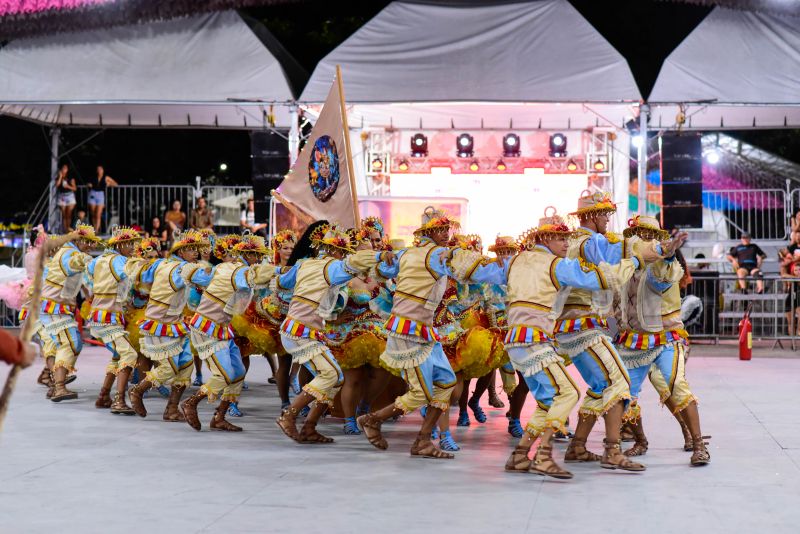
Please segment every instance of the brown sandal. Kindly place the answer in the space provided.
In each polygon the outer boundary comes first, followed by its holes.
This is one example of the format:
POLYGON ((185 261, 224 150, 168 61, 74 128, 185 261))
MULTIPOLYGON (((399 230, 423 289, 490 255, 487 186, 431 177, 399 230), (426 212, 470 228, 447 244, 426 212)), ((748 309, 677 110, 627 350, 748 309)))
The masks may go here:
POLYGON ((295 441, 300 443, 300 436, 296 427, 296 419, 299 412, 294 407, 289 406, 282 412, 280 417, 276 420, 276 424, 279 426, 286 436, 295 441))
POLYGON ((697 440, 693 440, 693 453, 690 462, 690 466, 695 467, 706 465, 710 463, 711 457, 706 447, 706 442, 702 439, 697 440))
POLYGON ((620 442, 610 442, 604 439, 604 453, 600 463, 601 468, 614 470, 617 469, 628 471, 637 472, 645 471, 647 469, 644 465, 631 461, 624 455, 621 452, 620 442))
POLYGON ((52 382, 49 369, 45 366, 42 370, 37 380, 38 383, 47 387, 51 387, 50 386, 52 382))
POLYGON ((642 419, 640 417, 630 423, 630 427, 635 439, 635 444, 628 449, 622 453, 627 457, 633 457, 645 455, 648 449, 649 444, 643 429, 642 419))
POLYGON ((504 467, 507 472, 527 473, 531 465, 531 461, 528 457, 529 447, 521 446, 517 445, 509 457, 504 467))
POLYGON ((315 427, 311 427, 309 424, 304 424, 299 433, 299 443, 306 444, 327 444, 334 443, 334 439, 323 435, 318 432, 315 427))
POLYGON ((573 478, 573 474, 559 466, 552 457, 552 445, 540 445, 529 468, 529 472, 536 474, 542 475, 564 480, 573 478))
POLYGON ((368 440, 370 444, 379 449, 384 450, 388 449, 388 441, 382 436, 381 429, 382 422, 375 417, 374 413, 367 414, 357 418, 357 425, 362 428, 365 436, 368 440))
POLYGON ((567 448, 564 459, 565 463, 573 463, 596 462, 601 461, 601 456, 589 451, 586 447, 586 439, 578 438, 573 438, 567 448))
POLYGON ((200 422, 197 410, 197 406, 201 400, 208 396, 204 393, 198 392, 193 395, 184 401, 181 405, 186 421, 189 425, 191 427, 197 431, 201 431, 201 422, 200 422))
POLYGON ((438 459, 454 459, 454 455, 443 451, 438 448, 434 444, 429 438, 425 439, 418 437, 417 438, 411 448, 410 455, 416 457, 438 459))

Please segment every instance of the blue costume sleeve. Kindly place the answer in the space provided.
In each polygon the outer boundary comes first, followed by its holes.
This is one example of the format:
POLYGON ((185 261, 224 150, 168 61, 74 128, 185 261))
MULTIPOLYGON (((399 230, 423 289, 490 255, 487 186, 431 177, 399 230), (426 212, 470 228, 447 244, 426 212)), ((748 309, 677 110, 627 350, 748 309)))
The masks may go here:
POLYGON ((326 265, 324 274, 326 279, 331 286, 347 283, 354 278, 354 274, 345 269, 345 262, 342 260, 335 260, 326 265))
POLYGON ((182 266, 187 262, 182 262, 181 266, 173 269, 170 275, 170 282, 173 288, 176 290, 183 288, 186 285, 181 273, 182 266))
POLYGON ((275 278, 279 290, 290 290, 294 288, 296 283, 297 272, 301 263, 298 263, 293 266, 285 273, 275 278))
POLYGON ((97 257, 90 261, 90 262, 87 267, 86 273, 87 273, 89 279, 92 279, 94 275, 95 267, 96 269, 96 264, 99 258, 100 257, 97 257))
POLYGON ((113 258, 110 264, 111 269, 115 278, 118 280, 125 280, 128 276, 125 270, 125 265, 127 260, 123 255, 118 255, 113 258))
POLYGON ((69 248, 61 257, 60 261, 62 270, 68 276, 72 276, 81 272, 72 268, 70 264, 71 262, 71 257, 78 251, 75 249, 69 248))
POLYGON ((501 263, 496 261, 483 265, 478 266, 469 278, 471 282, 477 283, 500 284, 507 284, 507 274, 508 260, 505 260, 501 263))
POLYGON ((604 262, 614 265, 618 264, 622 258, 622 242, 611 244, 603 234, 597 233, 593 233, 581 244, 581 255, 583 259, 590 263, 597 264, 604 262))
POLYGON ((164 260, 162 259, 158 259, 149 266, 141 270, 139 277, 140 282, 144 284, 152 284, 154 280, 154 276, 157 268, 164 260))
POLYGON ((394 252, 395 258, 393 265, 390 266, 384 262, 381 262, 376 268, 380 275, 387 279, 396 278, 399 273, 399 261, 406 249, 404 249, 394 252))
POLYGON ((191 275, 190 282, 195 285, 203 287, 207 287, 211 280, 214 270, 213 268, 210 273, 206 269, 202 268, 197 270, 191 275))
MULTIPOLYGON (((576 259, 559 259, 556 263, 554 271, 556 280, 560 286, 569 286, 592 291, 610 289, 599 270, 592 265, 581 265, 580 261, 576 259)), ((633 260, 638 268, 638 259, 634 258, 633 260)))
POLYGON ((236 290, 246 290, 250 288, 250 286, 247 280, 247 276, 249 269, 248 267, 237 268, 234 274, 233 280, 236 290))

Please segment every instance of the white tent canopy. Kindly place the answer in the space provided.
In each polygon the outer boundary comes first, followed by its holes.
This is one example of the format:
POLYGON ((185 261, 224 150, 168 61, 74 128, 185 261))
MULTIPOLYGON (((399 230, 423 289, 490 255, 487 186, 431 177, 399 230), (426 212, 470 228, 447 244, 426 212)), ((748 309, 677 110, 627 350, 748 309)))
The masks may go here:
POLYGON ((405 1, 393 2, 321 61, 316 68, 300 99, 306 104, 324 101, 338 63, 342 66, 346 100, 352 107, 351 126, 390 126, 398 128, 420 128, 420 120, 425 129, 450 128, 452 123, 458 128, 507 128, 511 119, 515 128, 584 128, 594 126, 621 126, 641 97, 626 61, 566 0, 547 0, 510 3, 486 2, 471 6, 405 1))
POLYGON ((235 10, 152 23, 38 37, 13 41, 0 50, 0 113, 50 125, 150 127, 203 127, 262 128, 272 103, 277 127, 289 127, 288 104, 294 97, 287 73, 285 57, 281 62, 272 51, 285 54, 279 45, 268 48, 263 39, 272 39, 263 27, 253 30, 235 10))
POLYGON ((723 129, 800 127, 800 18, 720 8, 715 8, 670 55, 663 65, 649 99, 650 104, 654 106, 651 121, 651 126, 666 128, 674 126, 679 108, 675 104, 683 104, 687 119, 686 127, 701 129, 723 129))

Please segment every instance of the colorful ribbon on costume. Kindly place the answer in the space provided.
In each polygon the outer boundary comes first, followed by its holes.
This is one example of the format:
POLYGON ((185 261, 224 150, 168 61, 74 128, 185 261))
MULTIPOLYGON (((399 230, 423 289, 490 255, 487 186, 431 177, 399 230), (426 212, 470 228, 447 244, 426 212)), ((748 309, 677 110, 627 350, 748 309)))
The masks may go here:
POLYGON ((107 310, 96 309, 90 315, 88 321, 91 323, 125 325, 126 323, 122 312, 114 312, 107 310))
POLYGON ((190 326, 208 336, 221 340, 226 340, 233 339, 235 335, 234 331, 231 325, 222 325, 211 320, 196 312, 190 321, 190 326))
POLYGON ((419 337, 428 342, 439 341, 440 337, 436 328, 423 323, 406 318, 400 317, 392 314, 387 320, 384 325, 385 329, 389 332, 401 335, 405 335, 419 337))
POLYGON ((19 312, 18 317, 18 321, 21 322, 25 320, 28 316, 29 313, 27 308, 22 308, 19 312))
POLYGON ((504 344, 529 344, 552 341, 549 335, 542 330, 532 326, 516 326, 509 329, 505 337, 504 344))
POLYGON ((297 338, 308 338, 323 342, 325 337, 322 331, 309 327, 290 317, 287 317, 281 325, 280 330, 290 336, 297 338))
POLYGON ((163 337, 183 337, 189 333, 189 328, 184 322, 170 323, 164 323, 154 320, 144 319, 139 322, 139 329, 154 336, 163 337))
POLYGON ((557 321, 554 330, 555 333, 572 333, 594 329, 608 329, 608 324, 604 319, 597 317, 581 317, 583 318, 567 319, 557 321))
POLYGON ((688 338, 688 333, 684 330, 672 330, 653 333, 646 333, 631 331, 621 331, 618 335, 615 341, 616 344, 630 349, 643 350, 665 345, 675 342, 687 342, 688 338))
POLYGON ((54 315, 74 315, 75 307, 48 299, 42 299, 41 307, 40 311, 47 314, 54 315))

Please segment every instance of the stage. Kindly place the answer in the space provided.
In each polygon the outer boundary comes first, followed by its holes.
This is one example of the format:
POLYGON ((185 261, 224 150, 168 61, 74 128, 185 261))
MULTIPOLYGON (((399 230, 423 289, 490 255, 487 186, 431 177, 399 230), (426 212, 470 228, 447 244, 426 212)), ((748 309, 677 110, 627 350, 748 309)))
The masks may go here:
MULTIPOLYGON (((654 390, 646 383, 642 403, 651 450, 641 459, 649 468, 643 475, 606 471, 595 465, 567 465, 576 477, 566 483, 533 475, 504 473, 503 464, 515 441, 506 432, 505 410, 488 408, 489 422, 454 430, 462 449, 452 461, 413 459, 407 453, 419 425, 418 413, 384 427, 391 448, 383 453, 372 448, 363 436, 342 436, 340 420, 325 419, 320 429, 338 441, 330 446, 294 444, 274 424, 279 405, 275 386, 268 385, 266 361, 255 358, 241 405, 246 417, 232 420, 246 429, 240 434, 225 434, 206 430, 212 407, 201 404, 202 433, 193 432, 187 425, 160 421, 165 400, 153 392, 146 400, 149 418, 114 416, 93 407, 107 357, 105 350, 89 346, 78 360, 79 378, 71 387, 81 393, 79 400, 53 404, 44 398, 45 389, 35 383, 39 365, 22 373, 0 441, 0 532, 327 532, 540 532, 579 533, 641 530, 648 532, 796 532, 800 516, 800 421, 794 404, 800 387, 800 357, 763 358, 744 363, 730 357, 707 357, 721 353, 719 347, 708 346, 695 349, 687 365, 690 383, 700 399, 705 434, 710 434, 711 466, 690 469, 678 425, 657 403, 654 390)), ((601 435, 596 429, 588 445, 601 453, 601 435)), ((561 460, 566 444, 557 444, 556 457, 561 460)))

